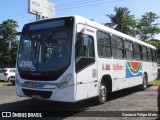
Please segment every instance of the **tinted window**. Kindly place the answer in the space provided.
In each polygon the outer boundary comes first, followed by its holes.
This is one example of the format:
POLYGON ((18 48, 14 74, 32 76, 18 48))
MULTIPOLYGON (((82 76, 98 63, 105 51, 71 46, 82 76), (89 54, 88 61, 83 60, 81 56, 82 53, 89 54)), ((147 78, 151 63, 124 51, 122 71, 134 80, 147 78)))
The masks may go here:
POLYGON ((135 60, 141 60, 142 59, 141 54, 141 46, 139 44, 135 43, 134 44, 134 56, 135 60))
POLYGON ((152 59, 155 63, 157 60, 155 59, 157 59, 156 55, 156 51, 154 50, 152 50, 152 58, 154 59, 152 59))
POLYGON ((129 60, 133 60, 133 46, 132 42, 126 40, 124 43, 125 55, 126 59, 129 60))
POLYGON ((113 58, 118 59, 122 59, 123 57, 123 40, 120 38, 113 36, 111 38, 112 52, 112 54, 113 58))
POLYGON ((148 50, 148 61, 152 61, 152 51, 149 47, 147 50, 148 50))
POLYGON ((80 33, 77 34, 76 50, 76 67, 75 65, 76 72, 78 72, 91 65, 95 62, 95 57, 94 42, 94 38, 92 36, 80 33))
POLYGON ((94 40, 92 36, 88 35, 82 35, 82 33, 80 37, 79 35, 76 46, 77 51, 76 49, 76 58, 77 60, 82 57, 95 57, 94 48, 94 40))
POLYGON ((98 51, 98 55, 101 57, 111 57, 111 53, 110 40, 110 35, 106 33, 98 31, 97 33, 97 37, 98 51))
POLYGON ((143 60, 146 61, 147 61, 147 47, 144 47, 143 45, 142 50, 143 60))

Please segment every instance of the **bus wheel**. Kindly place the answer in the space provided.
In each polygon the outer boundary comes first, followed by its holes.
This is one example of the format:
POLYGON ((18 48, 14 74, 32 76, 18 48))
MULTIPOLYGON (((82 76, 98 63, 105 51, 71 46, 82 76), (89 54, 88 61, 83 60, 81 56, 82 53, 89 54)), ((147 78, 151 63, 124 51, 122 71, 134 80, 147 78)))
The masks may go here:
POLYGON ((100 104, 104 104, 106 102, 107 94, 108 96, 106 85, 103 83, 101 83, 99 91, 99 94, 97 98, 97 103, 100 104))
POLYGON ((147 87, 147 77, 145 73, 143 77, 143 82, 141 86, 141 89, 142 91, 146 89, 147 87))

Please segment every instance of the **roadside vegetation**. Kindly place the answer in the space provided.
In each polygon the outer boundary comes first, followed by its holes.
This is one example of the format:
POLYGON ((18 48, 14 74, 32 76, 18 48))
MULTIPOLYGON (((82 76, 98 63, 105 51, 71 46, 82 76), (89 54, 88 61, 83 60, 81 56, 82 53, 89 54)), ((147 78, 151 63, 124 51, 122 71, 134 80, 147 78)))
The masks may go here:
POLYGON ((10 82, 0 81, 0 86, 11 85, 11 83, 10 82))
POLYGON ((157 79, 157 80, 147 83, 150 85, 156 86, 160 86, 160 78, 157 79))

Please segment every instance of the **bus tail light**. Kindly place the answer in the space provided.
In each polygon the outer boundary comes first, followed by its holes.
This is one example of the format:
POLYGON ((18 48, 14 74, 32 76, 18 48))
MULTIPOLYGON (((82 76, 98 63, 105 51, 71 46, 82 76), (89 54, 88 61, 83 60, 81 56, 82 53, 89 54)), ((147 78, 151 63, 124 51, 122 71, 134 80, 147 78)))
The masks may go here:
POLYGON ((66 76, 65 76, 61 82, 59 83, 58 88, 63 88, 67 86, 71 78, 71 74, 70 74, 66 76))

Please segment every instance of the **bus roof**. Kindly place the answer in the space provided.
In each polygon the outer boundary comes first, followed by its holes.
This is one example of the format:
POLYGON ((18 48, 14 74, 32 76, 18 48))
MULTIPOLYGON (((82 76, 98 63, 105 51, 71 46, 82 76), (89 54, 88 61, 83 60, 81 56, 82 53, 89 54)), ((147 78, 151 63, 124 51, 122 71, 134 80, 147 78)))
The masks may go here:
POLYGON ((157 48, 152 45, 146 43, 142 41, 130 36, 115 30, 101 24, 97 23, 93 21, 80 16, 74 16, 78 24, 79 23, 80 23, 88 25, 96 28, 103 31, 109 33, 110 34, 117 35, 115 36, 123 38, 129 40, 130 40, 137 43, 141 45, 145 45, 143 46, 149 47, 153 49, 155 49, 157 48))

